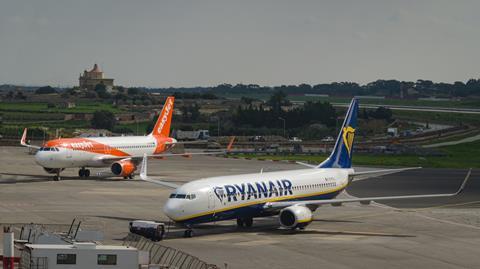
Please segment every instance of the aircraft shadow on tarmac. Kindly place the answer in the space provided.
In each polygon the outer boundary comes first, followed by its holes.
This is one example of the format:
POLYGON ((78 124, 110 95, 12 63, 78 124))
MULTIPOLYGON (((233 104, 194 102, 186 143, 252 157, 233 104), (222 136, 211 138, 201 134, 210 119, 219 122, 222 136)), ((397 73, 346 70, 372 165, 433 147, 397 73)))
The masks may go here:
MULTIPOLYGON (((275 218, 260 218, 254 220, 254 226, 249 228, 240 228, 230 222, 225 222, 202 224, 197 225, 192 228, 195 232, 194 237, 205 237, 225 234, 238 233, 274 236, 304 235, 349 236, 382 237, 417 237, 414 235, 389 233, 373 232, 352 231, 326 230, 313 229, 310 225, 304 230, 293 230, 281 228, 278 224, 278 220, 275 218)), ((185 227, 176 225, 168 220, 158 220, 158 222, 162 222, 166 224, 166 240, 171 239, 179 239, 184 238, 185 227)), ((131 218, 111 216, 92 216, 95 217, 102 218, 125 221, 132 221, 136 219, 131 218)), ((362 223, 358 221, 338 220, 314 220, 314 222, 335 222, 362 223)), ((122 241, 126 238, 119 238, 114 240, 122 241)))
MULTIPOLYGON (((25 174, 21 173, 0 173, 0 184, 30 183, 39 182, 54 181, 52 175, 25 174)), ((77 176, 61 176, 61 181, 74 180, 80 180, 103 181, 109 181, 116 182, 127 181, 131 181, 144 182, 140 180, 130 179, 125 179, 118 177, 106 177, 92 176, 88 178, 80 178, 77 176)), ((171 181, 176 183, 183 184, 190 181, 171 181)))

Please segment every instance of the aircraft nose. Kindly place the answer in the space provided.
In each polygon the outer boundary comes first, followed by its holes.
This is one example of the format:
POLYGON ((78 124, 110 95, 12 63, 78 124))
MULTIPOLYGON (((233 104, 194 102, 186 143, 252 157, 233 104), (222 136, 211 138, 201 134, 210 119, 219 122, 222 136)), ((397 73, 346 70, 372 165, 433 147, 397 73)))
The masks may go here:
POLYGON ((35 153, 35 159, 36 163, 40 165, 41 166, 45 166, 45 156, 44 152, 40 151, 37 151, 36 155, 35 153))
POLYGON ((168 199, 164 207, 164 212, 169 218, 173 220, 177 220, 181 216, 183 212, 181 203, 179 199, 175 199, 170 198, 172 199, 168 199))

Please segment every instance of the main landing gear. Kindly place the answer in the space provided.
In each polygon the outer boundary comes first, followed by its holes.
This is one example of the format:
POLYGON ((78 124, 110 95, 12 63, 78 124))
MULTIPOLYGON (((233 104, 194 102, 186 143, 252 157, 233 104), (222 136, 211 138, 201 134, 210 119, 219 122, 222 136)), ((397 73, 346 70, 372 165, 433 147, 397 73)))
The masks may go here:
POLYGON ((90 171, 89 169, 85 169, 83 166, 79 171, 78 174, 80 178, 88 178, 90 175, 90 171))
POLYGON ((123 179, 133 179, 134 177, 133 173, 127 176, 124 176, 123 179))
POLYGON ((237 227, 241 228, 245 227, 249 228, 252 227, 253 223, 253 218, 237 218, 237 227))

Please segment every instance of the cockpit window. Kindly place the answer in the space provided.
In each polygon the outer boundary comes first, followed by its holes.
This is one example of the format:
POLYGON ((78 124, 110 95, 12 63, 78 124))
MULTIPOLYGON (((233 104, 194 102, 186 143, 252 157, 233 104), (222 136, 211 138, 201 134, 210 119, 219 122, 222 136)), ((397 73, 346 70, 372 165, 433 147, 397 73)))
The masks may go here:
POLYGON ((181 194, 174 193, 170 194, 169 198, 183 199, 187 199, 192 200, 196 198, 196 195, 194 194, 181 194))
POLYGON ((58 153, 59 149, 55 147, 42 147, 38 150, 41 151, 57 151, 58 153))

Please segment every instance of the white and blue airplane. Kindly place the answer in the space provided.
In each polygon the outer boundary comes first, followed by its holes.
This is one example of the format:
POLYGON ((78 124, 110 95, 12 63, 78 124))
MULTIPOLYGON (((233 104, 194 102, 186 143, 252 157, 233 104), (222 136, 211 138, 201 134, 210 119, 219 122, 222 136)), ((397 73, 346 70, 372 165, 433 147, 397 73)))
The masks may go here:
POLYGON ((456 193, 377 197, 355 198, 340 199, 336 198, 348 185, 351 181, 390 174, 417 168, 404 168, 357 172, 351 167, 354 137, 357 126, 358 100, 354 98, 350 105, 332 153, 325 161, 318 165, 299 163, 310 168, 305 169, 223 176, 206 178, 195 180, 180 186, 173 183, 149 178, 147 174, 147 155, 143 158, 140 175, 142 180, 157 184, 174 189, 164 207, 164 213, 172 220, 187 227, 184 237, 191 237, 193 232, 192 225, 200 223, 213 222, 232 219, 236 219, 238 226, 252 227, 253 218, 266 216, 279 215, 279 222, 282 227, 293 229, 302 229, 312 222, 312 214, 319 206, 327 204, 340 205, 344 203, 357 202, 364 204, 369 204, 373 201, 457 196, 465 187, 471 172, 470 170, 456 193))

